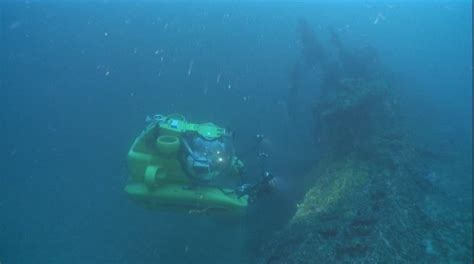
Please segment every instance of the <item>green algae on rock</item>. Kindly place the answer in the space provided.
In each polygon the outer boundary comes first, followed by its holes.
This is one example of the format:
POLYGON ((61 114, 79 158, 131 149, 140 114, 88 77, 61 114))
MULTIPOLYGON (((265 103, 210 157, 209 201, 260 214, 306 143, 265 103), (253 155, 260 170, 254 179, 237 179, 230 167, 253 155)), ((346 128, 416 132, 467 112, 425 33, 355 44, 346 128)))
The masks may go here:
POLYGON ((321 166, 317 167, 311 172, 316 180, 313 187, 307 192, 302 203, 297 205, 297 210, 291 222, 303 221, 308 217, 316 217, 325 213, 329 212, 342 203, 350 194, 361 190, 368 180, 368 168, 366 164, 350 159, 342 162, 336 162, 332 163, 328 166, 321 166))

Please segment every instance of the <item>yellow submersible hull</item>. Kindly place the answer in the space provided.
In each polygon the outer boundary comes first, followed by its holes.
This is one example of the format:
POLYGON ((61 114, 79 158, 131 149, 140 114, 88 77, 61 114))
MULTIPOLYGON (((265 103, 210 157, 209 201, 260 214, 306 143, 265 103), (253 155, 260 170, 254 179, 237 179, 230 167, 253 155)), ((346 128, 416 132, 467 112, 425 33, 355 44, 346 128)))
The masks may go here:
POLYGON ((189 213, 239 213, 244 211, 248 204, 248 196, 237 196, 232 190, 209 186, 193 185, 190 179, 182 167, 178 155, 180 148, 180 137, 185 129, 178 127, 164 127, 157 124, 151 124, 136 138, 128 154, 128 164, 131 178, 125 188, 125 192, 136 202, 143 207, 154 209, 168 209, 182 211, 189 213))

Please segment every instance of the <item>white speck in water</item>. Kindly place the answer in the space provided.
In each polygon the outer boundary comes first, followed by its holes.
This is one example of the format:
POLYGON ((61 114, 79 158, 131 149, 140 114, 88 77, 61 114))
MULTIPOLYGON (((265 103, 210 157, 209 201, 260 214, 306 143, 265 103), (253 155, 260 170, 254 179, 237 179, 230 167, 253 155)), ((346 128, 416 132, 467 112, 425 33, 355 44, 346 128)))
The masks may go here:
POLYGON ((189 64, 188 71, 187 72, 188 76, 190 76, 192 72, 194 61, 195 60, 191 60, 189 64))
POLYGON ((9 30, 13 30, 21 26, 22 24, 22 22, 18 21, 13 22, 11 25, 10 23, 9 30))
POLYGON ((57 131, 56 127, 55 129, 51 124, 48 124, 47 127, 48 132, 52 133, 56 133, 57 131))
POLYGON ((109 76, 110 72, 108 71, 106 71, 105 74, 105 76, 109 76))
POLYGON ((230 90, 232 88, 231 83, 230 85, 229 83, 227 88, 230 90))
POLYGON ((108 32, 104 32, 104 36, 107 37, 108 36, 108 32))
POLYGON ((373 20, 373 24, 377 24, 381 21, 387 20, 386 19, 386 18, 382 13, 378 13, 374 21, 373 20))

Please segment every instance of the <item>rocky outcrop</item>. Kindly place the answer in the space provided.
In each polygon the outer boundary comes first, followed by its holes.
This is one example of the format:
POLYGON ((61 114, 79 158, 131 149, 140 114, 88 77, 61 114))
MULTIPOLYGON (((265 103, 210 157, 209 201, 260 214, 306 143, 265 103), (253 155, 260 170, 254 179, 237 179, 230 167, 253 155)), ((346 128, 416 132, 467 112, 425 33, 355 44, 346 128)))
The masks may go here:
POLYGON ((338 79, 336 86, 319 100, 314 109, 317 142, 325 157, 317 162, 309 175, 315 181, 297 208, 296 212, 285 228, 276 233, 273 239, 263 247, 259 263, 451 263, 467 263, 472 261, 472 213, 459 211, 435 201, 451 199, 437 188, 426 165, 433 161, 421 154, 402 128, 393 89, 380 75, 367 78, 338 79))

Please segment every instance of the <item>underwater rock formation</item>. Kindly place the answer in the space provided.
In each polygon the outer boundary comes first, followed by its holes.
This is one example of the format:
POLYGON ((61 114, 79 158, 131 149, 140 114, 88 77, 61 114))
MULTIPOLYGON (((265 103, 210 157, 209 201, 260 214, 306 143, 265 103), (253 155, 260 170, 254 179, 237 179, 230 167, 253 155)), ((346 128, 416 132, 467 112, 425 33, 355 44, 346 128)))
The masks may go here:
POLYGON ((462 215, 458 212, 451 212, 456 214, 457 221, 452 221, 452 215, 445 213, 437 216, 429 214, 426 210, 428 203, 425 186, 417 182, 421 180, 418 171, 415 151, 407 149, 398 154, 402 164, 396 170, 352 156, 343 159, 321 160, 311 173, 315 179, 314 185, 306 194, 302 202, 297 205, 297 211, 287 226, 275 235, 274 239, 264 247, 261 263, 385 263, 445 263, 450 262, 467 263, 470 258, 472 239, 471 234, 472 226, 465 229, 464 225, 471 220, 467 214, 462 215))
POLYGON ((460 212, 434 202, 437 196, 443 200, 449 199, 433 185, 433 176, 425 165, 434 162, 419 151, 402 125, 402 119, 396 104, 396 90, 381 72, 360 73, 344 70, 352 67, 348 65, 339 69, 336 74, 329 73, 333 80, 321 83, 325 91, 317 101, 313 111, 315 130, 315 140, 323 155, 309 174, 314 182, 298 205, 295 214, 284 228, 275 234, 273 239, 262 248, 258 263, 454 263, 469 263, 472 259, 472 214, 460 212))
MULTIPOLYGON (((313 114, 315 121, 315 137, 319 147, 325 155, 344 155, 356 149, 371 148, 367 146, 373 138, 385 132, 388 128, 394 124, 392 119, 395 118, 395 114, 393 104, 390 95, 392 88, 388 82, 382 78, 364 79, 342 78, 337 81, 337 85, 333 86, 330 92, 318 100, 316 105, 313 110, 313 114)), ((393 126, 390 130, 392 134, 397 132, 393 126)))

